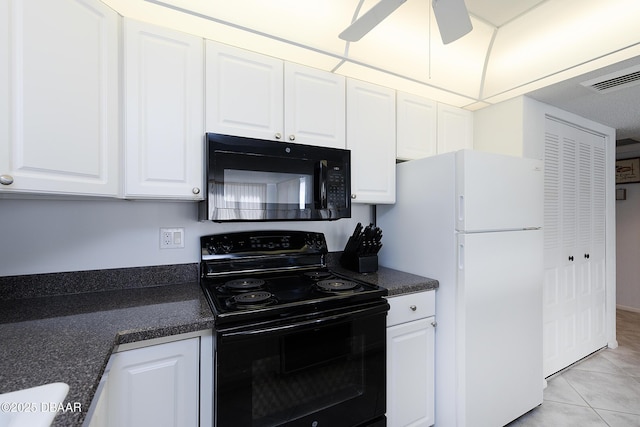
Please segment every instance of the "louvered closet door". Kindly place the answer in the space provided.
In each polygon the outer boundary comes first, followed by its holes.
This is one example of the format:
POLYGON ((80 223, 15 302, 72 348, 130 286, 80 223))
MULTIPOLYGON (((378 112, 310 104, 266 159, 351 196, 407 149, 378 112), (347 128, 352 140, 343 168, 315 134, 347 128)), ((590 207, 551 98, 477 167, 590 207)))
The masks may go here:
POLYGON ((604 251, 605 243, 605 157, 603 137, 547 117, 545 139, 545 203, 544 211, 545 279, 543 295, 544 343, 544 375, 548 376, 606 345, 604 329, 605 323, 604 251))

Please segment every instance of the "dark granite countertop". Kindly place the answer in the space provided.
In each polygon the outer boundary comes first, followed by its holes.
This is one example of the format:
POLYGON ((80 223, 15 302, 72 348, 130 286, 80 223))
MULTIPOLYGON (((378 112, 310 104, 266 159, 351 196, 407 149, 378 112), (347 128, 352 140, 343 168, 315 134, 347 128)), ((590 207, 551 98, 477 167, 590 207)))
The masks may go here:
POLYGON ((197 269, 196 265, 196 280, 187 283, 96 291, 76 294, 40 296, 18 299, 5 299, 0 301, 0 393, 8 392, 54 382, 65 382, 71 387, 64 403, 81 404, 82 412, 59 412, 54 420, 53 426, 81 426, 110 356, 117 345, 213 328, 213 316, 197 281, 197 269))
MULTIPOLYGON (((81 404, 82 412, 59 412, 54 421, 53 426, 80 426, 84 420, 110 356, 117 345, 214 328, 214 318, 198 283, 198 264, 162 266, 23 276, 0 277, 0 394, 54 382, 65 382, 71 387, 64 403, 81 404)), ((331 253, 328 258, 328 265, 342 274, 387 288, 390 296, 436 289, 439 283, 435 280, 382 267, 376 273, 360 274, 339 267, 339 254, 331 253)))
POLYGON ((361 280, 365 282, 383 287, 388 290, 388 296, 391 297, 409 293, 436 290, 439 286, 438 280, 412 274, 389 268, 379 267, 377 271, 373 273, 358 273, 341 267, 339 263, 340 253, 331 253, 327 259, 327 263, 330 268, 340 274, 357 279, 361 280))

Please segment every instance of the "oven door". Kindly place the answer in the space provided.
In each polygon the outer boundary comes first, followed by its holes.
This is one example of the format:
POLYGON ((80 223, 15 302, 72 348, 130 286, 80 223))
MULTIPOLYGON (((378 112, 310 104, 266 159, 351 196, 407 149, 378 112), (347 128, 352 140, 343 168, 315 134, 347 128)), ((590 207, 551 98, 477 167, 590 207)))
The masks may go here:
POLYGON ((386 379, 386 314, 389 304, 382 302, 374 307, 336 314, 324 318, 303 320, 293 324, 284 324, 218 334, 216 354, 216 427, 253 426, 315 426, 350 427, 364 425, 385 425, 386 379))

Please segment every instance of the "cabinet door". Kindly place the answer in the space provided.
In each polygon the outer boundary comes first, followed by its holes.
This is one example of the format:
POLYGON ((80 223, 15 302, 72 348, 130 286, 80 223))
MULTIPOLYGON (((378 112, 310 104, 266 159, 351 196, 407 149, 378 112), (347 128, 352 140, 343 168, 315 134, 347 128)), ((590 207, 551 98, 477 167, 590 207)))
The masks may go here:
POLYGON ((199 374, 198 338, 183 340, 115 353, 112 358, 108 389, 108 409, 109 425, 114 427, 161 426, 171 427, 198 426, 199 374))
POLYGON ((431 317, 387 328, 387 417, 389 426, 400 427, 426 427, 434 424, 434 330, 433 323, 435 318, 431 317))
POLYGON ((288 141, 305 144, 345 149, 345 108, 345 77, 292 63, 285 63, 284 97, 285 119, 285 137, 288 141))
POLYGON ((224 134, 274 140, 281 140, 283 131, 283 62, 278 59, 223 45, 206 40, 206 131, 224 134))
POLYGON ((421 158, 437 154, 436 137, 437 139, 437 102, 406 93, 397 92, 397 125, 396 158, 403 160, 409 160, 421 158))
POLYGON ((472 112, 455 107, 443 104, 438 104, 437 109, 437 149, 438 153, 443 153, 457 151, 463 149, 473 149, 473 117, 472 112))
POLYGON ((125 104, 125 197, 143 197, 191 199, 202 200, 203 176, 202 172, 204 137, 204 123, 203 40, 197 37, 125 18, 124 26, 125 104))
POLYGON ((390 89, 368 83, 352 80, 347 80, 347 148, 351 150, 352 170, 352 201, 356 203, 395 203, 395 91, 390 89))
POLYGON ((5 176, 0 192, 8 191, 57 194, 116 195, 118 188, 118 15, 98 0, 38 0, 32 1, 0 0, 0 7, 5 13, 0 14, 0 61, 3 65, 0 77, 2 99, 0 131, 0 174, 5 176))
POLYGON ((545 159, 544 248, 545 278, 543 298, 544 344, 544 375, 548 376, 606 345, 605 324, 605 183, 606 166, 603 137, 552 119, 547 119, 545 125, 545 159))

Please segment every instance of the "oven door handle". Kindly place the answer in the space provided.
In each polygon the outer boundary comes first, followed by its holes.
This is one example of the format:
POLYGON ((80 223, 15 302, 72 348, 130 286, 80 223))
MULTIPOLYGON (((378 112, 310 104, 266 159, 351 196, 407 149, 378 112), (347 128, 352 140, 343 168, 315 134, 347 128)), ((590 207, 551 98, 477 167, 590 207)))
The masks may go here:
POLYGON ((389 304, 385 302, 376 306, 353 310, 343 313, 286 324, 280 324, 276 326, 266 327, 258 327, 247 329, 246 327, 241 330, 234 330, 218 331, 218 339, 225 340, 252 338, 277 334, 296 332, 315 329, 325 326, 341 323, 355 319, 384 313, 385 316, 390 307, 389 304))

